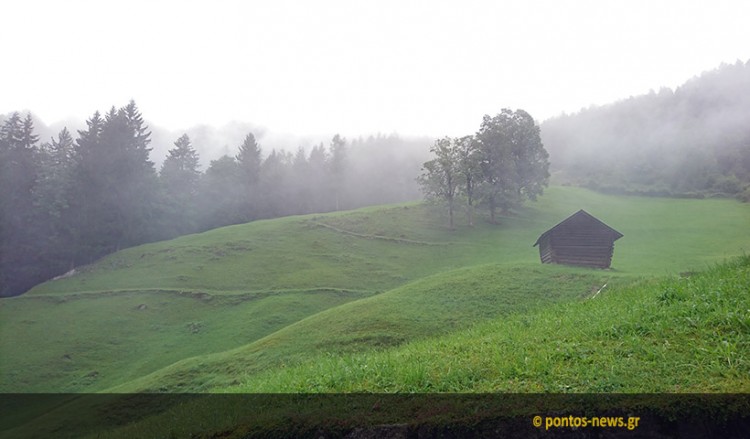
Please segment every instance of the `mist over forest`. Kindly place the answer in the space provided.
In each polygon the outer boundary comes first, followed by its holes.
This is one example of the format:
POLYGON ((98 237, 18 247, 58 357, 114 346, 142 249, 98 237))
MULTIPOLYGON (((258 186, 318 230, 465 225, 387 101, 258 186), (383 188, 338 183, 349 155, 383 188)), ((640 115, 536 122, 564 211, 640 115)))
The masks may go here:
POLYGON ((134 101, 118 109, 113 107, 104 115, 96 111, 83 128, 72 133, 66 126, 52 136, 50 128, 36 123, 31 114, 12 113, 0 121, 0 253, 0 296, 18 295, 37 284, 113 252, 131 246, 238 223, 297 214, 322 212, 419 199, 419 192, 415 178, 428 153, 429 139, 408 139, 393 135, 378 135, 350 140, 336 134, 327 142, 278 149, 265 147, 250 128, 263 135, 265 131, 247 124, 230 124, 219 130, 208 126, 196 127, 167 142, 168 130, 149 128, 134 101))
POLYGON ((731 196, 750 201, 750 62, 737 61, 703 73, 675 89, 664 88, 607 105, 588 108, 574 114, 564 115, 544 121, 540 126, 543 143, 549 152, 553 179, 558 183, 579 185, 608 193, 690 197, 731 196))
MULTIPOLYGON (((223 127, 197 126, 178 133, 147 123, 134 101, 124 106, 95 114, 84 123, 68 121, 47 126, 29 113, 11 113, 0 118, 0 296, 18 295, 37 284, 123 248, 233 224, 281 216, 350 209, 363 206, 415 200, 422 197, 417 178, 430 155, 431 138, 405 138, 394 134, 348 138, 336 134, 326 139, 285 136, 249 123, 234 122, 223 127)), ((693 197, 728 196, 750 201, 750 61, 738 62, 702 74, 674 90, 666 89, 550 119, 539 124, 542 143, 549 153, 552 183, 579 185, 607 193, 693 197)))

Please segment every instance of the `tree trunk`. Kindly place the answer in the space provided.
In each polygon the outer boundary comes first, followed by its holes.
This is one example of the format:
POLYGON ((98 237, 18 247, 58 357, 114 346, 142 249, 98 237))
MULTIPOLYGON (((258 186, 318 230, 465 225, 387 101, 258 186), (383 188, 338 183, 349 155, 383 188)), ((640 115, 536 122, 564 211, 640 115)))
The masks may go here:
POLYGON ((453 200, 449 200, 449 226, 452 231, 454 228, 454 205, 453 200))

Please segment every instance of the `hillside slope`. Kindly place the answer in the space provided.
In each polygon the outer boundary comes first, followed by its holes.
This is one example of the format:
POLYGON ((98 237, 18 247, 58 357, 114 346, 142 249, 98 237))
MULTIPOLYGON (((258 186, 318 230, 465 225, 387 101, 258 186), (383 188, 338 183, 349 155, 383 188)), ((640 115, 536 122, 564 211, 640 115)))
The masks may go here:
POLYGON ((542 139, 551 157, 554 179, 596 189, 610 193, 704 196, 724 194, 750 201, 750 135, 746 122, 750 113, 750 61, 737 61, 695 77, 676 89, 662 88, 657 92, 628 98, 603 106, 593 106, 572 114, 567 114, 544 121, 541 126, 542 139))
MULTIPOLYGON (((433 311, 431 291, 440 292, 440 285, 424 277, 440 274, 469 281, 471 276, 461 268, 491 264, 474 274, 500 286, 515 275, 513 268, 525 270, 511 282, 536 301, 544 291, 545 279, 554 281, 555 269, 579 273, 569 268, 540 266, 533 243, 541 233, 581 207, 626 235, 616 245, 612 271, 586 271, 599 278, 627 279, 699 269, 750 249, 750 206, 727 200, 685 200, 606 196, 581 189, 554 186, 543 197, 494 225, 479 220, 478 227, 448 231, 443 211, 419 204, 368 208, 350 212, 292 217, 234 226, 124 250, 83 268, 71 278, 48 282, 19 297, 0 300, 0 391, 101 391, 139 379, 180 362, 200 365, 202 355, 230 356, 263 340, 295 333, 290 326, 309 318, 318 325, 306 334, 325 339, 331 332, 354 333, 348 323, 328 330, 325 324, 336 319, 314 318, 320 312, 371 297, 373 309, 357 308, 361 319, 376 321, 400 306, 374 300, 376 296, 411 284, 422 289, 409 306, 424 308, 422 326, 405 321, 390 322, 387 334, 362 335, 363 343, 341 342, 341 346, 368 348, 396 344, 433 332, 434 328, 451 329, 440 305, 433 311), (431 311, 437 315, 431 324, 431 311)), ((209 376, 192 383, 198 370, 163 386, 170 389, 205 389, 227 384, 228 373, 217 372, 215 385, 209 376)), ((462 324, 511 311, 507 308, 489 312, 480 301, 459 318, 462 324)), ((262 350, 267 359, 281 359, 297 345, 283 342, 277 350, 262 350)), ((515 293, 494 287, 485 290, 486 296, 515 293)), ((453 298, 468 293, 456 283, 455 291, 442 291, 453 298)), ((310 347, 326 343, 310 338, 310 347)), ((568 299, 582 293, 571 289, 568 299)), ((485 303, 494 307, 499 297, 485 303)), ((386 297, 396 300, 400 292, 386 297)))
POLYGON ((450 333, 499 316, 521 312, 558 302, 579 299, 592 295, 611 277, 605 273, 555 266, 533 267, 514 267, 492 264, 455 270, 428 277, 384 293, 331 308, 299 321, 253 343, 225 352, 186 359, 147 376, 108 390, 116 392, 199 392, 237 385, 264 371, 307 363, 321 354, 330 355, 393 347, 408 342, 450 333))
POLYGON ((662 392, 749 392, 750 385, 750 256, 745 256, 695 275, 647 282, 625 287, 608 289, 590 300, 564 303, 490 322, 440 338, 412 343, 386 352, 362 353, 334 357, 321 356, 301 366, 268 372, 249 381, 237 390, 243 392, 633 392, 645 393, 662 392))
MULTIPOLYGON (((467 329, 382 350, 335 355, 317 355, 296 366, 268 370, 222 390, 237 392, 432 392, 429 398, 415 398, 413 394, 385 395, 381 393, 344 395, 242 395, 162 396, 110 394, 58 400, 50 397, 31 399, 26 405, 5 407, 10 415, 0 423, 0 437, 49 437, 64 431, 79 437, 113 438, 136 437, 228 437, 307 436, 329 430, 342 435, 364 425, 406 424, 422 434, 425 425, 433 425, 446 432, 482 430, 485 420, 497 420, 498 415, 520 417, 520 424, 530 427, 529 420, 536 413, 580 412, 635 415, 644 420, 645 431, 661 436, 676 419, 685 419, 690 429, 730 419, 746 419, 747 399, 708 398, 707 392, 750 392, 750 294, 750 255, 702 272, 605 289, 595 297, 553 304, 491 319, 467 329), (542 392, 617 392, 634 393, 591 398, 591 393, 574 397, 547 395, 542 400, 509 393, 499 398, 467 398, 466 392, 542 392), (659 397, 651 392, 692 393, 687 397, 659 397), (450 396, 438 399, 434 392, 464 392, 463 397, 450 396)), ((670 430, 683 435, 685 429, 670 430)))

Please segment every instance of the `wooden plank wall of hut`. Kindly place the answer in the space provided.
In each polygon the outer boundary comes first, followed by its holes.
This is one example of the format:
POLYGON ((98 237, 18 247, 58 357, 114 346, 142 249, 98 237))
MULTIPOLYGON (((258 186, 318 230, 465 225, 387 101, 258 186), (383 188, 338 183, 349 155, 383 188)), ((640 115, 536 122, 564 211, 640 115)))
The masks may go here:
POLYGON ((612 236, 604 230, 589 228, 582 224, 578 225, 573 224, 554 231, 549 238, 552 256, 552 260, 557 263, 588 266, 605 268, 610 266, 614 248, 612 236))
POLYGON ((599 246, 574 246, 556 247, 553 258, 554 262, 563 264, 580 265, 605 268, 610 266, 613 252, 613 245, 603 247, 599 246))
POLYGON ((554 255, 548 239, 546 239, 541 243, 539 245, 540 258, 543 263, 550 263, 554 262, 554 255))

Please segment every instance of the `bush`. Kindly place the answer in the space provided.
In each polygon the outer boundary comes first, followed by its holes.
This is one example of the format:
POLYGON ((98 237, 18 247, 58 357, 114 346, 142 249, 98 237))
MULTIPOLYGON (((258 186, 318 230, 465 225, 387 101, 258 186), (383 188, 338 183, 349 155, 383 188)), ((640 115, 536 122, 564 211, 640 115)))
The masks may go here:
POLYGON ((738 178, 734 175, 730 175, 728 176, 723 176, 719 177, 713 185, 713 189, 721 193, 729 195, 734 195, 739 193, 743 190, 742 184, 738 178))

